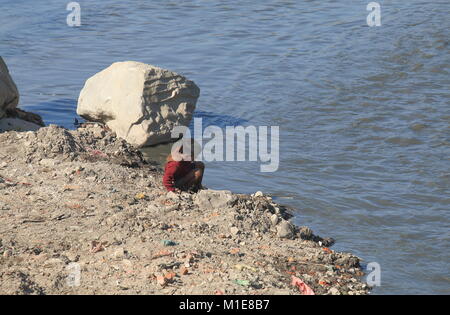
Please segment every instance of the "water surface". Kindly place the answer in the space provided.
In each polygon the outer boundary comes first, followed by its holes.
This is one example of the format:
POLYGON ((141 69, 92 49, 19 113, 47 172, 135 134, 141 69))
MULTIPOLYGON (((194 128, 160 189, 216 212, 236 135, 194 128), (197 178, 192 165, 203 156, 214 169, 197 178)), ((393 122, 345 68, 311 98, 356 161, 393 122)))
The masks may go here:
POLYGON ((368 262, 377 261, 382 267, 382 285, 374 290, 374 294, 421 293, 450 294, 449 246, 450 236, 450 148, 449 53, 450 1, 379 1, 382 8, 382 26, 369 28, 366 23, 366 1, 267 1, 162 1, 79 1, 82 9, 82 27, 70 28, 65 24, 67 13, 64 1, 1 1, 0 50, 21 92, 21 107, 42 115, 46 122, 72 127, 78 95, 86 79, 116 61, 135 60, 160 66, 180 73, 195 81, 202 88, 197 110, 208 116, 214 124, 226 125, 230 120, 252 125, 280 125, 281 166, 276 173, 259 173, 259 163, 208 163, 205 180, 208 187, 249 193, 262 189, 298 209, 297 223, 311 226, 319 235, 335 237, 338 242, 334 249, 354 252, 368 262))

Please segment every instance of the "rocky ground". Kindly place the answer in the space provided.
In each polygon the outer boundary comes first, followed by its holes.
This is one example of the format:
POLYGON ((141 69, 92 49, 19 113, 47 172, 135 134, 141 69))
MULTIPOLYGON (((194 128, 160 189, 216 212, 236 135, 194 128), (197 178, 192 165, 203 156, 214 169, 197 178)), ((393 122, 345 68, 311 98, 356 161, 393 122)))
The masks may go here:
POLYGON ((362 281, 358 258, 350 254, 336 252, 328 248, 333 241, 315 236, 309 228, 293 226, 289 221, 290 213, 286 208, 273 202, 271 198, 260 193, 253 195, 239 195, 224 191, 204 190, 197 194, 183 193, 167 193, 161 185, 161 173, 155 165, 144 162, 140 153, 100 125, 88 124, 73 132, 53 125, 34 132, 0 132, 0 294, 295 294, 300 294, 308 286, 317 294, 367 294, 369 289, 362 281))

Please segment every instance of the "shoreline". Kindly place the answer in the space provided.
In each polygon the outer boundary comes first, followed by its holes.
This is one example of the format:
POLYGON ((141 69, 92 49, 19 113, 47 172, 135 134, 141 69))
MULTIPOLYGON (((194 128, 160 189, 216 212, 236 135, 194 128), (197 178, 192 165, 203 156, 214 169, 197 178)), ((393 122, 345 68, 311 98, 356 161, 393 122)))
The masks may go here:
POLYGON ((368 294, 369 288, 360 278, 363 274, 359 264, 360 259, 352 254, 336 252, 327 247, 332 244, 332 240, 316 236, 308 227, 297 227, 288 221, 292 216, 287 209, 261 193, 247 195, 209 189, 196 194, 184 193, 178 194, 166 192, 161 183, 161 172, 151 164, 145 162, 141 153, 100 125, 89 124, 75 130, 69 130, 52 125, 28 132, 0 132, 0 218, 3 223, 0 232, 0 294, 291 294, 301 294, 302 283, 310 287, 315 294, 368 294), (75 284, 68 282, 72 267, 79 268, 80 282, 75 284))

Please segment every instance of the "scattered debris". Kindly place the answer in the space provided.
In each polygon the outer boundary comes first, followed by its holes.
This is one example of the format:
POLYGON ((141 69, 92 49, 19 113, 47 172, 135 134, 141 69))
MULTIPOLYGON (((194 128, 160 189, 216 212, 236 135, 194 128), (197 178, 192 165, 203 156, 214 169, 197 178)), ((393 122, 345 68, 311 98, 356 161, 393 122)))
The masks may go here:
POLYGON ((315 295, 314 291, 304 282, 300 279, 298 277, 292 276, 292 285, 298 288, 299 290, 302 295, 315 295))
POLYGON ((108 243, 106 242, 92 241, 91 244, 91 252, 94 253, 100 252, 105 250, 105 245, 108 243))
POLYGON ((363 275, 357 256, 328 249, 332 240, 317 236, 308 227, 297 227, 290 222, 293 210, 274 202, 271 197, 261 193, 253 195, 237 194, 227 191, 203 190, 197 194, 184 193, 180 194, 168 193, 161 184, 161 172, 143 159, 141 154, 101 124, 79 124, 77 130, 68 130, 54 126, 44 127, 35 132, 0 132, 0 258, 0 294, 124 294, 173 294, 300 294, 310 289, 316 294, 366 294, 370 290, 359 277, 363 275), (78 267, 82 274, 79 286, 67 286, 66 279, 70 267, 78 267), (292 276, 302 280, 289 281, 292 276))
POLYGON ((180 270, 180 274, 182 275, 186 275, 190 272, 189 271, 187 267, 181 267, 180 270))
POLYGON ((135 199, 141 200, 146 198, 146 195, 143 193, 139 193, 135 195, 135 199))
POLYGON ((243 286, 250 286, 250 281, 248 280, 240 280, 236 279, 235 282, 237 284, 243 286))
POLYGON ((179 244, 171 240, 162 240, 162 244, 165 246, 175 246, 179 244))

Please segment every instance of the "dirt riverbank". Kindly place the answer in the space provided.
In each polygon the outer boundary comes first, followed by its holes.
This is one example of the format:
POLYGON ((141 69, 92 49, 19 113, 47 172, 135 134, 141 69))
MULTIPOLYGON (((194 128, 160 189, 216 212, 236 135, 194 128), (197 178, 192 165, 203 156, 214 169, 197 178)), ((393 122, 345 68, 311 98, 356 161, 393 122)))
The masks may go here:
POLYGON ((299 278, 317 294, 367 294, 369 289, 360 278, 359 258, 347 253, 336 252, 327 247, 332 241, 315 236, 309 228, 293 226, 288 220, 292 216, 286 208, 273 202, 271 198, 259 193, 253 196, 235 194, 224 191, 205 190, 197 194, 184 193, 180 194, 166 193, 161 184, 161 172, 153 165, 144 162, 140 153, 102 127, 92 124, 73 131, 54 126, 42 128, 35 132, 0 132, 0 294, 300 294, 299 278))

